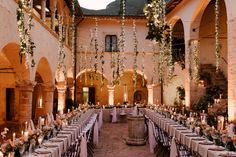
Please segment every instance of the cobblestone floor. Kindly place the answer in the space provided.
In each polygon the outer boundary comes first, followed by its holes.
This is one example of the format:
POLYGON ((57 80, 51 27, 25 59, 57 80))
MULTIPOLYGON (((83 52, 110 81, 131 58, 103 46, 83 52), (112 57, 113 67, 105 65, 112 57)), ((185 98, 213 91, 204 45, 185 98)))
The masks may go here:
POLYGON ((144 146, 130 146, 126 145, 125 140, 127 138, 128 132, 128 124, 126 123, 105 123, 102 128, 100 133, 99 140, 99 144, 95 150, 94 151, 94 157, 152 157, 156 156, 152 154, 149 151, 148 143, 144 146))

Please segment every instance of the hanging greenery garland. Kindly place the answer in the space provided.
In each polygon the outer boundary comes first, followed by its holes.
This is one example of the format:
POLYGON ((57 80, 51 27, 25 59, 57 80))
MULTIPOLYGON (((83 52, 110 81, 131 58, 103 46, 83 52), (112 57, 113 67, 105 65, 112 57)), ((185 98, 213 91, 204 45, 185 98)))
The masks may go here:
POLYGON ((137 86, 137 71, 138 67, 137 62, 137 57, 139 52, 138 51, 138 46, 137 33, 135 19, 133 22, 133 37, 134 45, 133 60, 133 73, 134 71, 133 76, 133 83, 135 89, 137 86))
MULTIPOLYGON (((93 51, 95 46, 94 47, 95 41, 94 34, 95 36, 95 34, 93 30, 90 30, 90 49, 91 55, 93 51)), ((89 59, 89 69, 90 67, 89 76, 90 82, 92 82, 92 81, 93 75, 92 77, 94 69, 95 65, 93 66, 92 67, 93 62, 93 58, 91 56, 89 59)))
POLYGON ((113 53, 113 49, 112 48, 111 57, 110 67, 112 71, 112 80, 111 85, 114 85, 115 83, 115 76, 116 72, 115 69, 116 65, 116 61, 113 53))
POLYGON ((189 70, 190 78, 196 82, 199 80, 199 56, 200 42, 197 40, 191 40, 189 46, 190 44, 189 53, 189 70))
POLYGON ((98 42, 98 21, 96 17, 95 20, 95 24, 94 37, 94 41, 95 55, 95 61, 94 66, 95 76, 97 80, 97 76, 98 64, 98 45, 99 47, 98 42))
POLYGON ((117 60, 116 58, 117 63, 116 68, 117 68, 116 73, 116 82, 119 83, 120 78, 120 74, 123 74, 125 67, 125 59, 126 59, 124 54, 125 44, 125 16, 126 4, 126 0, 121 0, 120 9, 120 16, 121 16, 120 20, 121 28, 121 32, 119 38, 118 46, 119 50, 117 53, 117 60))
POLYGON ((64 61, 66 56, 64 51, 65 37, 65 30, 63 24, 63 18, 64 17, 60 16, 58 18, 59 35, 59 43, 58 56, 58 60, 57 69, 58 73, 56 74, 58 74, 58 78, 60 78, 61 77, 60 73, 62 72, 64 76, 63 77, 66 77, 66 67, 64 61))
POLYGON ((17 17, 17 21, 18 29, 20 40, 20 53, 19 51, 20 59, 20 63, 22 63, 22 59, 25 54, 26 59, 25 64, 25 65, 28 70, 29 67, 33 67, 35 66, 34 55, 34 51, 35 45, 31 37, 31 31, 33 26, 32 21, 32 1, 28 0, 19 0, 18 5, 17 12, 16 10, 17 17), (24 9, 28 9, 28 17, 27 25, 25 25, 24 9))
MULTIPOLYGON (((105 62, 104 57, 104 52, 105 50, 102 45, 102 48, 102 49, 100 57, 101 65, 101 74, 102 72, 101 77, 101 89, 104 85, 104 66, 105 62)), ((102 43, 103 46, 105 44, 102 43)))
POLYGON ((92 57, 90 57, 90 61, 88 62, 90 62, 90 66, 89 69, 90 69, 89 73, 89 77, 91 86, 93 85, 93 79, 94 81, 93 72, 92 68, 93 69, 91 62, 92 64, 92 57))
POLYGON ((75 59, 76 55, 75 57, 77 46, 77 32, 75 20, 75 12, 76 0, 73 0, 72 5, 72 10, 71 8, 72 12, 72 22, 71 26, 72 36, 72 54, 71 52, 72 56, 72 67, 76 66, 75 65, 75 59))
MULTIPOLYGON (((84 69, 83 66, 84 65, 83 62, 83 47, 81 44, 80 49, 80 59, 79 68, 79 72, 80 72, 84 69)), ((82 74, 78 77, 80 78, 80 82, 82 82, 82 74)))
POLYGON ((218 73, 219 69, 219 65, 221 54, 221 45, 219 39, 219 21, 220 23, 219 18, 220 11, 219 8, 219 1, 221 0, 216 0, 215 3, 215 48, 216 64, 216 70, 218 73))
MULTIPOLYGON (((149 28, 148 34, 146 38, 157 42, 159 46, 159 56, 158 66, 159 82, 163 84, 164 78, 164 76, 166 69, 164 68, 169 67, 170 76, 173 70, 172 56, 170 57, 172 49, 172 40, 170 36, 171 36, 171 29, 170 27, 165 20, 166 8, 166 4, 165 0, 149 0, 147 5, 145 5, 144 10, 145 15, 148 21, 147 25, 149 28)), ((157 63, 154 63, 154 69, 156 64, 157 63)), ((154 71, 156 71, 155 68, 154 71)))
POLYGON ((169 49, 168 62, 168 68, 169 66, 168 75, 168 81, 170 81, 172 79, 174 71, 174 65, 173 56, 172 51, 173 53, 172 48, 173 36, 172 32, 173 33, 172 27, 170 24, 170 33, 169 40, 170 38, 169 43, 169 47, 168 51, 169 49))
POLYGON ((142 58, 142 87, 146 86, 145 85, 145 81, 144 72, 145 65, 144 67, 144 63, 145 53, 143 49, 142 58))

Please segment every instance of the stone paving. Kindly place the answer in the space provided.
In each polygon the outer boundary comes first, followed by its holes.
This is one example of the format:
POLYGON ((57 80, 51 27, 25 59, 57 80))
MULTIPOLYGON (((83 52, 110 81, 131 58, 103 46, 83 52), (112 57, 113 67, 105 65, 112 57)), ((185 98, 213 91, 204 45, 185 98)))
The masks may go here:
POLYGON ((155 157, 155 155, 150 153, 149 150, 148 143, 144 146, 130 146, 126 145, 125 140, 127 138, 128 132, 128 124, 126 123, 104 123, 99 136, 99 144, 95 150, 94 151, 94 157, 155 157))

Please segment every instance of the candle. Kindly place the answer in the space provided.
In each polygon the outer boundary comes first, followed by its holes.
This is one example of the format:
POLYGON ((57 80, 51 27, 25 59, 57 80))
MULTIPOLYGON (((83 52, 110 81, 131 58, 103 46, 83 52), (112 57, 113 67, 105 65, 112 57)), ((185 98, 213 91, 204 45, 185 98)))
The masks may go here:
POLYGON ((42 108, 42 98, 40 98, 39 101, 39 108, 42 108))
POLYGON ((222 94, 220 94, 220 99, 222 99, 222 94))
POLYGON ((3 154, 0 150, 0 157, 3 157, 3 154))
POLYGON ((203 110, 202 113, 205 113, 205 110, 203 110))
POLYGON ((41 120, 41 125, 44 125, 45 119, 43 117, 41 120))
POLYGON ((70 111, 70 109, 68 109, 68 114, 70 111))
POLYGON ((25 133, 24 131, 24 141, 28 141, 28 137, 29 133, 27 130, 25 133))
POLYGON ((14 132, 13 135, 13 147, 15 143, 15 138, 16 134, 14 132))
POLYGON ((27 131, 28 130, 27 125, 27 120, 25 123, 25 131, 27 131))
POLYGON ((21 137, 23 137, 24 133, 22 129, 21 133, 21 137))

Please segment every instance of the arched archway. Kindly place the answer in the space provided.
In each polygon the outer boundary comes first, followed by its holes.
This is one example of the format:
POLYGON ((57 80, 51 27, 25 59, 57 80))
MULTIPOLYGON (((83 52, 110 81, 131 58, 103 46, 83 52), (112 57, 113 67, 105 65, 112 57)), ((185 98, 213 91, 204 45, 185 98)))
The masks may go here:
POLYGON ((108 104, 108 91, 107 84, 108 86, 108 81, 106 76, 103 76, 103 80, 104 79, 102 82, 102 75, 100 71, 95 72, 90 70, 91 69, 86 69, 79 73, 76 77, 77 84, 76 99, 79 104, 89 103, 90 104, 96 104, 99 102, 100 105, 104 105, 108 104))
POLYGON ((33 94, 32 109, 32 119, 38 118, 40 116, 47 115, 45 114, 53 112, 53 99, 54 87, 52 73, 50 66, 46 58, 44 57, 40 59, 38 64, 37 65, 36 73, 35 76, 35 80, 36 84, 34 88, 33 94))
MULTIPOLYGON (((19 53, 19 45, 15 43, 9 43, 3 47, 0 52, 0 98, 1 102, 0 107, 0 123, 3 123, 5 121, 12 121, 12 120, 16 121, 18 120, 23 121, 27 119, 31 116, 31 112, 30 111, 28 116, 23 113, 28 111, 26 105, 31 104, 31 103, 30 95, 28 98, 28 94, 24 102, 25 104, 20 104, 22 103, 20 93, 20 88, 18 88, 19 83, 20 84, 32 88, 32 83, 29 81, 30 77, 30 73, 28 69, 26 69, 24 64, 25 62, 24 57, 22 65, 20 62, 19 53)), ((31 109, 31 106, 27 107, 31 109)))
POLYGON ((173 26, 173 31, 172 35, 173 33, 172 47, 173 61, 179 64, 183 70, 185 67, 185 46, 184 31, 184 27, 183 23, 181 19, 180 19, 176 20, 176 21, 173 26))
MULTIPOLYGON (((114 92, 114 103, 115 105, 119 103, 120 104, 122 104, 128 102, 129 104, 133 104, 134 102, 146 104, 148 99, 148 93, 146 85, 147 85, 147 78, 145 74, 143 78, 141 71, 137 71, 136 87, 134 87, 133 76, 134 73, 133 70, 126 69, 120 79, 119 84, 115 85, 114 92), (135 92, 138 91, 142 93, 141 98, 142 99, 135 100, 136 97, 135 92), (125 98, 126 97, 128 98, 125 98), (125 100, 126 99, 128 100, 125 100)), ((140 94, 139 97, 140 99, 140 94)))

